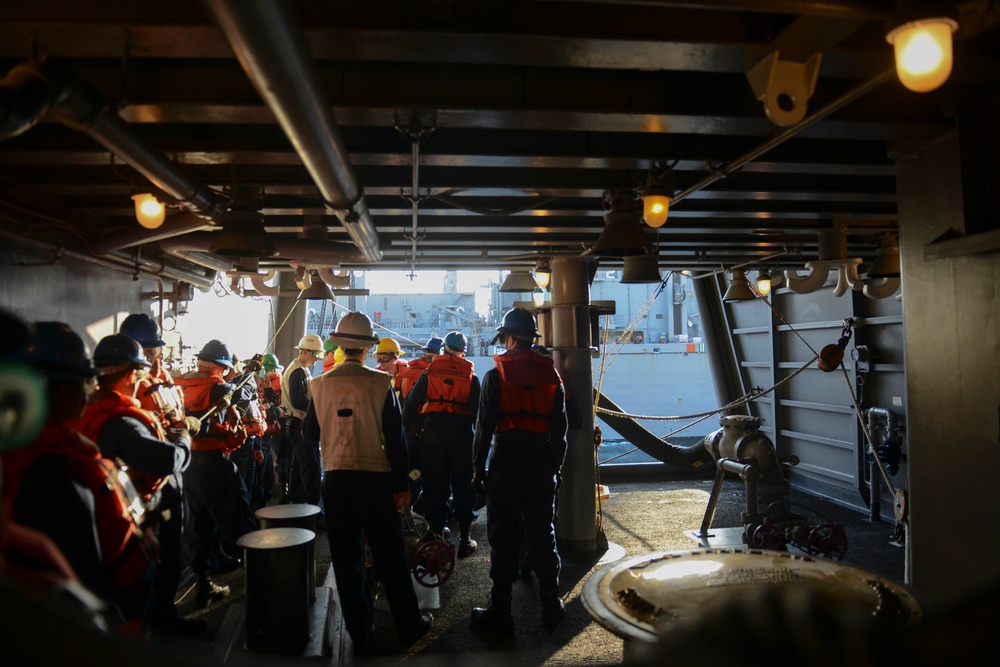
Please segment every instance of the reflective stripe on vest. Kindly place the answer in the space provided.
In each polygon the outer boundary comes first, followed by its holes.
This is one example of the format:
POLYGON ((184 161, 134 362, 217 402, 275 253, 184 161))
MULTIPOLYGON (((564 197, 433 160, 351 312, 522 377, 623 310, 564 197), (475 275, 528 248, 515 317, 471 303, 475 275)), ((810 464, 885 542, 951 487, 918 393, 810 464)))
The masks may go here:
POLYGON ((547 432, 549 427, 549 417, 554 407, 557 388, 563 384, 550 358, 526 349, 494 356, 500 382, 500 396, 496 432, 501 433, 512 430, 521 430, 539 433, 547 432))

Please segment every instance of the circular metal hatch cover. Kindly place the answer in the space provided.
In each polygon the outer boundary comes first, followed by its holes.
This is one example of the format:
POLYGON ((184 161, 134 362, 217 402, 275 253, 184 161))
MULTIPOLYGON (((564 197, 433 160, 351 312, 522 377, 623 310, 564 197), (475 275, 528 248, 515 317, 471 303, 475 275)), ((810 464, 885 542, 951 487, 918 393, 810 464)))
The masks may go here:
POLYGON ((656 552, 624 559, 607 565, 594 572, 584 585, 582 599, 590 614, 605 627, 623 638, 654 642, 674 624, 696 618, 707 606, 723 597, 732 598, 743 592, 751 593, 767 586, 785 590, 797 590, 807 586, 850 611, 875 619, 890 619, 900 625, 912 625, 921 619, 921 609, 915 598, 903 588, 872 573, 826 560, 784 552, 730 549, 674 552, 656 552))

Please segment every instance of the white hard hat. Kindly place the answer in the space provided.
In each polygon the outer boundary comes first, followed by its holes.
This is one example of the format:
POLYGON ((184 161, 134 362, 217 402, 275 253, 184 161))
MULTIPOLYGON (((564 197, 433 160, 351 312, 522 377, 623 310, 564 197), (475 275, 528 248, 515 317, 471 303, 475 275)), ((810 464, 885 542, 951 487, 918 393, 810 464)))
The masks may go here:
POLYGON ((338 323, 336 330, 329 335, 329 339, 340 347, 350 350, 368 347, 377 341, 377 337, 373 333, 372 321, 364 313, 356 312, 350 312, 342 317, 338 323))
POLYGON ((323 340, 316 334, 306 334, 301 339, 296 347, 298 349, 311 351, 321 356, 323 353, 323 340))

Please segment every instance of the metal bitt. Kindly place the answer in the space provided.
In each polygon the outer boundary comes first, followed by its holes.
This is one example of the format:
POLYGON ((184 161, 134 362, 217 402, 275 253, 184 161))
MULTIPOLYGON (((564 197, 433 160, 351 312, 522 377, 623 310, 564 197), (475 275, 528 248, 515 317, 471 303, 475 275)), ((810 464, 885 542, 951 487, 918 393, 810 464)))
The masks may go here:
MULTIPOLYGON (((284 528, 298 528, 315 532, 317 519, 321 513, 321 508, 315 505, 294 503, 296 504, 275 505, 263 507, 257 510, 255 514, 261 529, 284 528)), ((310 601, 315 601, 316 574, 315 559, 315 546, 313 542, 308 546, 309 556, 309 579, 310 601)))
POLYGON ((310 590, 308 572, 315 536, 315 532, 299 528, 273 528, 251 532, 238 539, 237 544, 244 549, 244 569, 246 589, 246 612, 245 625, 247 649, 267 653, 293 654, 300 653, 309 641, 310 590))
POLYGON ((556 367, 564 382, 567 400, 567 414, 569 423, 567 452, 563 468, 563 483, 559 490, 557 535, 560 551, 566 554, 590 554, 597 549, 597 512, 595 490, 596 486, 591 348, 590 301, 590 282, 592 259, 568 256, 553 258, 551 281, 551 341, 544 341, 551 349, 556 367))

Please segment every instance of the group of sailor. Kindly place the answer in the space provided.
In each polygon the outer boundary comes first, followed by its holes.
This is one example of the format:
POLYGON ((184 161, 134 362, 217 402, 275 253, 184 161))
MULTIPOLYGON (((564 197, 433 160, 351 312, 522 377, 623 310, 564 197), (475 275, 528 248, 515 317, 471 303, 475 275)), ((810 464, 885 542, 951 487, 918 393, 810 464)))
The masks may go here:
POLYGON ((320 527, 326 528, 345 624, 359 653, 374 649, 373 602, 364 573, 367 547, 386 593, 400 639, 408 646, 428 632, 434 619, 417 606, 400 513, 410 511, 418 494, 429 528, 427 540, 443 540, 452 513, 459 528, 458 555, 465 558, 479 546, 470 534, 479 495, 487 497, 492 589, 489 603, 471 612, 476 625, 509 633, 513 628, 511 594, 525 540, 540 584, 544 625, 551 630, 565 614, 557 583, 561 564, 555 542, 555 495, 566 446, 565 395, 551 358, 532 347, 538 335, 532 314, 515 308, 505 315, 494 340, 507 348, 481 382, 465 355, 469 341, 458 331, 428 340, 422 357, 407 364, 395 339, 375 336, 371 320, 362 313, 347 313, 326 340, 309 333, 295 346, 295 358, 283 369, 274 354, 259 355, 241 364, 222 340, 210 340, 197 355, 194 369, 172 378, 164 364, 159 326, 146 314, 129 315, 116 333, 99 340, 92 358, 81 336, 58 321, 26 323, 3 312, 7 363, 25 366, 41 379, 45 418, 28 442, 1 441, 0 572, 40 590, 57 586, 87 592, 94 623, 120 633, 201 635, 207 628, 203 619, 182 617, 175 603, 184 564, 196 575, 196 605, 206 607, 227 597, 230 589, 212 580, 212 572, 238 566, 236 540, 257 528, 255 510, 272 502, 310 503, 321 507, 320 527), (376 369, 363 364, 375 345, 376 369), (324 372, 313 378, 309 368, 321 360, 324 372))

